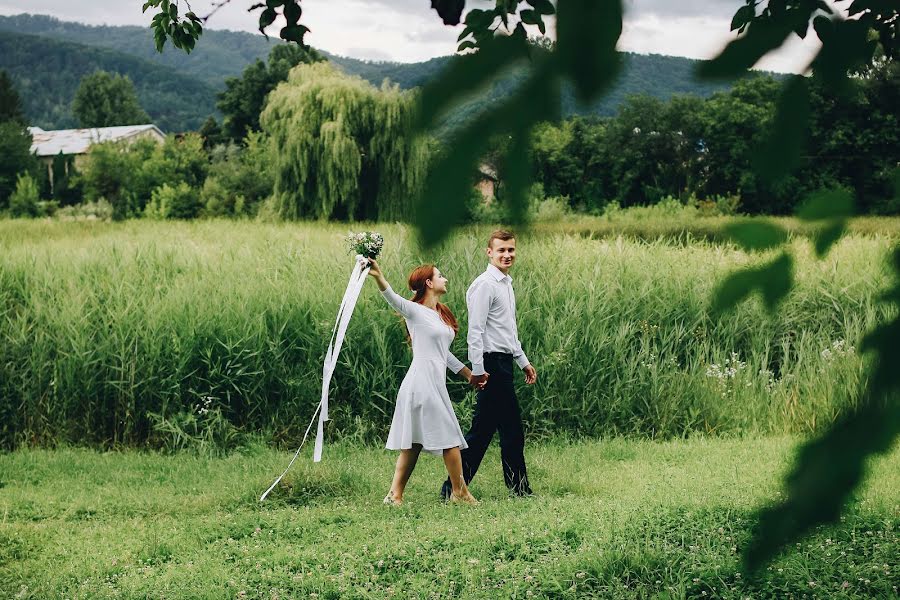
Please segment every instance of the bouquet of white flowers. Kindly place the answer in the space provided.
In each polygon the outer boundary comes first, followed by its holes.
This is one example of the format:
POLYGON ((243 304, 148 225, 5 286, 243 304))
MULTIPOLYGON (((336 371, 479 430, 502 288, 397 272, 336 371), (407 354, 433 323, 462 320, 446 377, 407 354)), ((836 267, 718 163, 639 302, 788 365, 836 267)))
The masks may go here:
POLYGON ((367 231, 358 233, 350 233, 347 237, 347 241, 350 253, 360 255, 366 258, 376 259, 382 249, 385 240, 381 234, 376 232, 367 231))

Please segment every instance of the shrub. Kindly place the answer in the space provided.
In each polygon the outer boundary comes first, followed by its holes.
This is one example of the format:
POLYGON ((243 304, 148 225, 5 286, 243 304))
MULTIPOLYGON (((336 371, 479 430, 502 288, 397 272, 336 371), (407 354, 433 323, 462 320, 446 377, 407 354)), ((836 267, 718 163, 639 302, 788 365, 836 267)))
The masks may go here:
POLYGON ((555 222, 562 221, 571 214, 568 198, 565 196, 553 196, 541 200, 537 202, 536 210, 534 211, 533 220, 537 222, 555 222))
POLYGON ((152 192, 150 201, 144 211, 145 217, 159 219, 193 219, 199 215, 201 208, 200 199, 197 190, 186 183, 182 182, 173 187, 168 184, 164 184, 152 192))
POLYGON ((246 139, 246 147, 241 147, 233 144, 218 146, 211 153, 208 181, 213 181, 207 190, 206 184, 200 198, 205 206, 204 214, 210 216, 240 216, 257 214, 263 201, 272 194, 274 180, 270 164, 270 151, 267 139, 258 133, 251 133, 246 139))
POLYGON ((64 221, 108 221, 112 220, 113 212, 113 207, 105 198, 101 198, 94 202, 86 202, 73 206, 65 206, 58 209, 55 213, 55 218, 64 221))
POLYGON ((11 216, 15 218, 20 218, 37 217, 40 213, 38 205, 39 197, 39 193, 37 184, 30 174, 25 173, 17 176, 16 188, 11 195, 9 201, 9 208, 11 216))
POLYGON ((203 207, 202 214, 206 217, 219 217, 230 216, 234 211, 234 200, 228 193, 224 186, 218 178, 214 176, 209 176, 205 182, 200 194, 200 202, 203 207))

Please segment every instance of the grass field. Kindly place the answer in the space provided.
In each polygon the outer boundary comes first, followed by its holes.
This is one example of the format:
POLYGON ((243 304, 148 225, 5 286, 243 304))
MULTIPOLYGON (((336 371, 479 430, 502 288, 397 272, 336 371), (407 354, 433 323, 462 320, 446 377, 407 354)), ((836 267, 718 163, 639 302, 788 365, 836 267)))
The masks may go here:
MULTIPOLYGON (((172 449, 188 446, 235 447, 248 433, 291 446, 305 427, 318 399, 322 358, 351 263, 341 239, 352 226, 345 224, 267 224, 215 221, 188 223, 77 223, 1 221, 0 226, 0 448, 71 443, 108 447, 150 445, 172 449)), ((713 316, 708 309, 713 289, 729 271, 769 259, 717 242, 663 237, 650 241, 618 236, 597 239, 563 231, 539 230, 521 235, 515 276, 520 337, 540 374, 538 385, 519 389, 530 433, 544 436, 630 435, 672 439, 696 432, 730 435, 816 432, 853 404, 866 359, 855 350, 861 335, 887 314, 877 297, 889 281, 884 255, 897 239, 889 234, 854 234, 841 241, 823 261, 816 260, 805 237, 795 237, 797 287, 776 316, 769 315, 756 299, 727 315, 713 316)), ((330 433, 363 441, 379 439, 391 417, 395 390, 410 360, 400 321, 369 285, 357 309, 335 377, 330 433)), ((376 228, 387 236, 383 262, 389 279, 399 291, 413 265, 433 260, 450 278, 448 301, 466 328, 465 287, 487 264, 482 250, 489 227, 463 228, 440 248, 423 252, 408 227, 388 224, 356 224, 353 229, 376 228)), ((453 383, 450 395, 459 401, 468 394, 463 383, 453 383)), ((453 351, 465 359, 465 336, 458 336, 453 351)), ((887 232, 893 220, 874 221, 887 232)), ((471 403, 459 404, 464 421, 471 403)))
MULTIPOLYGON (((537 497, 510 500, 503 485, 496 448, 491 449, 471 490, 484 502, 478 507, 443 506, 436 497, 444 466, 434 457, 423 457, 399 509, 382 506, 396 454, 381 450, 400 379, 410 361, 400 322, 372 289, 364 290, 335 376, 324 463, 312 464, 305 455, 263 505, 257 500, 290 456, 271 447, 296 445, 318 400, 322 356, 351 263, 341 239, 351 229, 375 228, 385 234, 384 270, 398 292, 413 265, 434 261, 450 279, 449 303, 465 331, 464 287, 486 264, 481 250, 490 227, 463 228, 437 250, 421 251, 411 230, 397 224, 123 223, 0 222, 0 447, 14 451, 0 454, 0 598, 755 598, 897 598, 900 584, 900 448, 872 463, 870 476, 837 524, 798 542, 752 580, 740 566, 740 553, 751 536, 755 510, 780 496, 782 477, 801 438, 820 430, 853 405, 868 361, 856 348, 862 334, 888 315, 878 298, 890 277, 884 258, 900 234, 897 219, 860 220, 823 261, 814 259, 802 223, 780 220, 791 232, 798 285, 776 315, 769 315, 756 299, 721 317, 709 313, 711 291, 727 272, 769 259, 722 242, 723 219, 694 219, 685 230, 677 220, 585 219, 542 225, 519 237, 520 257, 515 270, 520 336, 540 375, 538 385, 519 388, 528 435, 529 472, 537 497)), ((454 382, 450 392, 464 428, 473 402, 464 385, 454 382)), ((453 350, 466 357, 462 335, 453 350)))
POLYGON ((109 453, 70 449, 21 451, 0 456, 0 598, 485 598, 893 598, 900 583, 900 449, 874 462, 872 475, 838 526, 822 529, 796 545, 752 581, 741 571, 739 555, 751 528, 753 509, 779 494, 779 481, 797 440, 786 438, 730 440, 700 438, 669 442, 611 440, 572 444, 554 442, 527 448, 535 498, 507 499, 494 445, 471 489, 483 501, 479 507, 445 506, 436 499, 443 466, 436 457, 423 457, 410 483, 403 508, 384 507, 380 502, 387 488, 395 455, 376 447, 328 446, 323 463, 313 464, 305 455, 289 475, 290 487, 277 488, 263 505, 257 498, 287 461, 289 455, 258 447, 223 458, 131 452, 109 453))

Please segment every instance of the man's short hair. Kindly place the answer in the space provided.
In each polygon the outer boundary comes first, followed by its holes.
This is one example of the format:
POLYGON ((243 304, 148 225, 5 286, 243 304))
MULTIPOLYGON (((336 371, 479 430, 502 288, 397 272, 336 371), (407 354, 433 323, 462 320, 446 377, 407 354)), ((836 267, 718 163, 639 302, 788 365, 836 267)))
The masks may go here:
POLYGON ((492 244, 495 239, 498 239, 502 241, 507 241, 513 239, 515 239, 515 235, 511 232, 506 230, 496 230, 491 233, 488 242, 488 247, 492 249, 492 244))

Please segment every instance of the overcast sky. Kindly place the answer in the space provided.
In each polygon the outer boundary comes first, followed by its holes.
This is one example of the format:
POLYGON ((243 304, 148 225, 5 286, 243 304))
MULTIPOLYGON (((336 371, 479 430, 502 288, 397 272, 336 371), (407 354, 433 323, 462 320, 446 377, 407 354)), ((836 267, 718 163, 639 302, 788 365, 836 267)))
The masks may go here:
MULTIPOLYGON (((314 46, 336 54, 364 59, 415 62, 453 53, 460 28, 444 27, 427 0, 302 0, 303 21, 311 30, 305 40, 314 46)), ((729 24, 734 11, 743 4, 743 0, 625 0, 626 11, 624 31, 619 44, 621 50, 698 58, 712 57, 730 39, 729 24)), ((0 0, 0 16, 25 12, 51 15, 60 19, 98 25, 148 25, 152 16, 140 13, 141 0, 0 0)), ((783 47, 762 61, 757 67, 780 72, 802 72, 818 48, 816 35, 812 32, 804 42, 795 36, 783 47)), ((255 0, 232 0, 231 4, 221 9, 208 23, 208 28, 253 31, 258 13, 248 14, 247 9, 255 0)), ((209 12, 212 0, 192 0, 191 7, 201 16, 209 12)), ((494 5, 493 1, 469 0, 467 8, 494 5)))

